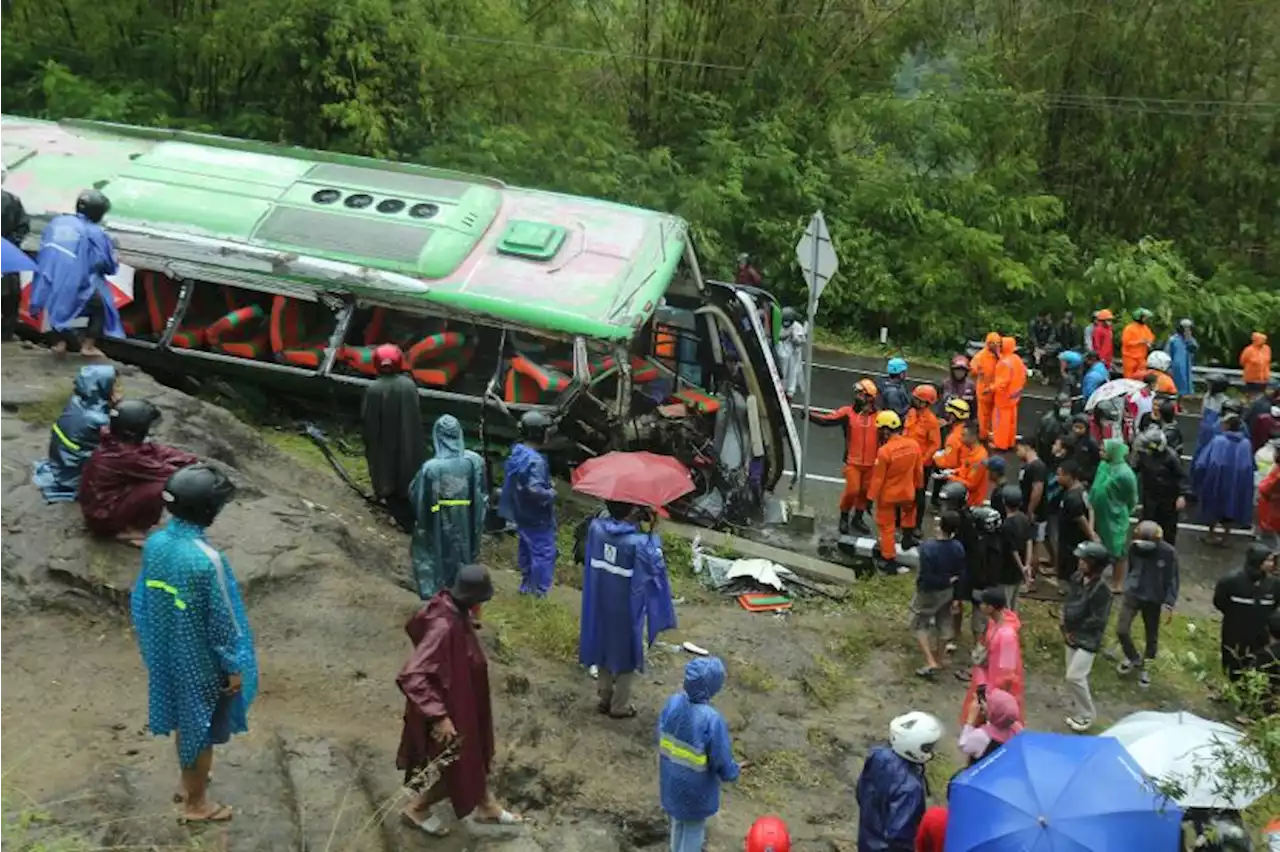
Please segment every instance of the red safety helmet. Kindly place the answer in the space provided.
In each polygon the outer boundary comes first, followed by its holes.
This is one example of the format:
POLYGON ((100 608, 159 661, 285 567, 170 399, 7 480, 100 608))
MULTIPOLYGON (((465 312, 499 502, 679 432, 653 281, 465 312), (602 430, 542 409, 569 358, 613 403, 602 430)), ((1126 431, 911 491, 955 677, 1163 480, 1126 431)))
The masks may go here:
POLYGON ((745 852, 790 852, 791 842, 787 826, 779 817, 767 816, 758 819, 751 827, 746 837, 745 846, 745 852))
POLYGON ((913 397, 930 405, 935 404, 938 399, 938 393, 936 388, 929 384, 920 384, 913 391, 913 397))
POLYGON ((379 373, 390 373, 399 372, 404 369, 404 356, 400 347, 391 343, 385 343, 376 347, 373 351, 372 357, 375 367, 379 373))

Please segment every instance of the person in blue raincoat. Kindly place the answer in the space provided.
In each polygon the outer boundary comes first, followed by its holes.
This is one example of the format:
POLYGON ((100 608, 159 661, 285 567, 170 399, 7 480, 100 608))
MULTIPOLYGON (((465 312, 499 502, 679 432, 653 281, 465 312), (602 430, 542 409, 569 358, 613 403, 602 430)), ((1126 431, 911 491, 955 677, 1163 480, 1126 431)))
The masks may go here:
POLYGON ((552 586, 557 555, 555 501, 556 493, 550 478, 548 461, 538 448, 545 444, 551 428, 551 420, 541 411, 529 411, 522 416, 519 423, 521 441, 513 445, 504 468, 504 480, 499 502, 499 515, 516 526, 518 541, 518 563, 522 577, 520 593, 545 596, 552 586))
POLYGON ((1193 394, 1193 370, 1198 344, 1193 334, 1193 323, 1188 317, 1179 321, 1177 331, 1171 335, 1166 345, 1166 350, 1171 360, 1170 374, 1177 388, 1179 396, 1189 396, 1193 394))
POLYGON ((183 791, 183 822, 215 822, 231 819, 231 808, 208 800, 207 785, 213 759, 213 746, 228 742, 232 733, 247 732, 247 712, 257 692, 257 666, 253 640, 237 581, 225 557, 209 544, 204 534, 236 490, 224 473, 203 462, 180 469, 169 478, 162 496, 172 517, 166 527, 151 534, 143 546, 141 571, 131 594, 132 621, 148 674, 149 730, 156 736, 175 734, 183 791))
POLYGON ((859 807, 858 852, 913 852, 918 828, 926 808, 925 764, 934 757, 936 747, 943 735, 943 726, 935 716, 919 711, 912 711, 890 721, 890 746, 876 746, 869 750, 856 785, 856 797, 859 807))
POLYGON ((660 802, 670 821, 670 852, 701 852, 705 842, 707 820, 720 810, 720 783, 737 781, 741 769, 734 759, 728 727, 722 716, 709 702, 723 686, 725 675, 723 663, 716 657, 698 657, 685 666, 683 690, 670 697, 660 713, 658 728, 660 802))
POLYGON ((1199 501, 1201 520, 1210 527, 1205 540, 1214 543, 1224 544, 1229 528, 1233 525, 1247 530, 1253 522, 1255 489, 1254 480, 1255 468, 1251 443, 1239 414, 1224 407, 1220 423, 1221 430, 1193 460, 1192 475, 1193 488, 1199 501))
POLYGON ((636 712, 630 701, 635 672, 644 672, 645 623, 650 646, 660 632, 677 627, 665 560, 658 534, 640 529, 646 508, 625 503, 609 502, 609 517, 592 518, 587 530, 580 621, 579 658, 583 666, 598 668, 598 712, 616 718, 631 718, 636 712))
POLYGON ((460 566, 478 563, 486 510, 486 496, 483 485, 483 462, 479 455, 465 448, 462 427, 456 417, 444 414, 433 425, 435 456, 422 465, 409 488, 415 519, 411 543, 411 555, 415 584, 421 599, 428 600, 442 589, 452 587, 460 566))
POLYGON ((75 339, 71 323, 83 315, 89 321, 79 348, 82 354, 91 358, 103 355, 95 344, 104 335, 119 338, 124 336, 123 327, 105 278, 119 270, 113 244, 99 223, 110 209, 110 202, 101 192, 91 189, 80 192, 74 213, 55 216, 43 230, 41 247, 36 259, 37 271, 33 280, 29 309, 33 316, 46 312, 49 326, 58 336, 53 348, 55 352, 66 352, 69 342, 75 339))
POLYGON ((1090 351, 1084 354, 1085 371, 1081 381, 1081 396, 1086 403, 1095 391, 1110 380, 1110 375, 1109 371, 1096 352, 1090 351))
POLYGON ((59 417, 51 427, 48 457, 35 462, 32 481, 42 492, 47 502, 70 502, 76 499, 84 466, 100 443, 102 429, 109 424, 111 408, 121 399, 116 390, 116 369, 109 365, 92 365, 81 368, 73 386, 73 394, 59 417))

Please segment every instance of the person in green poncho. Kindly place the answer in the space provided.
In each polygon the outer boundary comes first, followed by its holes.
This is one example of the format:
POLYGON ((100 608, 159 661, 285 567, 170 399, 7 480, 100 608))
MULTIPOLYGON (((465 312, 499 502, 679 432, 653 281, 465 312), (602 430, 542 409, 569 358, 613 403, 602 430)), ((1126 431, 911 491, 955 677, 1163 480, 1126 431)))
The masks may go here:
POLYGON ((1111 584, 1114 591, 1121 590, 1126 565, 1124 560, 1130 517, 1138 502, 1138 488, 1136 476, 1127 461, 1127 446, 1121 439, 1109 439, 1103 445, 1103 459, 1098 468, 1089 496, 1094 512, 1094 527, 1099 539, 1116 561, 1111 584))

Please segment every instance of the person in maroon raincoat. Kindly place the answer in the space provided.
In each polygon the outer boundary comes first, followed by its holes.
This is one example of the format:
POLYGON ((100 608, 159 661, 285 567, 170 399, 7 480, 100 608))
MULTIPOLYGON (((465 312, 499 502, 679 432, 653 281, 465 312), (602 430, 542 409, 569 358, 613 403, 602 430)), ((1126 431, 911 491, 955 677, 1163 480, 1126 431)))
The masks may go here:
POLYGON ((435 594, 405 627, 416 648, 396 679, 407 700, 402 737, 397 756, 397 768, 405 771, 405 784, 418 787, 428 766, 439 758, 444 764, 438 781, 411 799, 401 817, 433 837, 448 834, 441 820, 429 812, 435 804, 448 798, 459 820, 475 811, 474 822, 483 824, 518 825, 523 818, 504 809, 488 787, 487 778, 495 753, 493 719, 486 657, 475 631, 470 610, 492 598, 493 588, 488 569, 481 565, 462 566, 452 587, 435 594))
POLYGON ((77 497, 87 529, 96 536, 117 538, 140 547, 148 531, 159 522, 163 507, 162 493, 166 482, 173 473, 198 461, 195 455, 147 440, 150 429, 161 417, 159 410, 147 400, 124 400, 110 411, 108 428, 103 430, 101 441, 84 467, 77 497))

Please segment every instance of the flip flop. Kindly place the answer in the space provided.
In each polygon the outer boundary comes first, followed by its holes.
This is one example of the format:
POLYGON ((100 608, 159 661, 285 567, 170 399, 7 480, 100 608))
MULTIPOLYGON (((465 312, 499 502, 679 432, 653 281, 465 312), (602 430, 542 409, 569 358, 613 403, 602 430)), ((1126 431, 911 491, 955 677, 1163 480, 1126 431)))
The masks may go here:
POLYGON ((218 805, 215 809, 205 816, 197 817, 193 817, 183 814, 178 817, 178 821, 180 825, 189 825, 222 822, 230 821, 233 816, 233 810, 231 806, 227 805, 218 805))
POLYGON ((420 830, 431 837, 445 837, 449 835, 450 831, 439 817, 433 814, 420 821, 416 820, 406 812, 402 811, 401 818, 404 823, 420 830))
POLYGON ((484 826, 517 826, 525 824, 525 819, 504 809, 497 817, 486 817, 474 816, 470 818, 473 824, 484 826))

